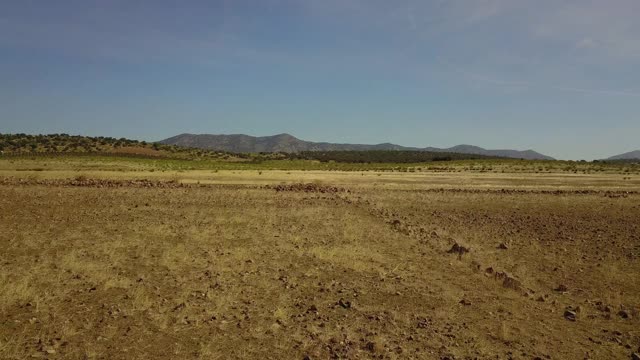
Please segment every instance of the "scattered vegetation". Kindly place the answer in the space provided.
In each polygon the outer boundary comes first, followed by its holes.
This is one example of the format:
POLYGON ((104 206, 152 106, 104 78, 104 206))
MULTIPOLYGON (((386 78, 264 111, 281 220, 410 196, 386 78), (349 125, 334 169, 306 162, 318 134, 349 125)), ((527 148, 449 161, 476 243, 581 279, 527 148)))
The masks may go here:
POLYGON ((53 156, 68 155, 95 155, 99 154, 121 156, 193 159, 198 158, 211 158, 227 160, 242 159, 250 159, 247 154, 233 154, 225 152, 184 147, 122 138, 104 137, 94 137, 62 134, 35 135, 23 134, 0 134, 0 152, 6 156, 43 155, 53 156))
POLYGON ((523 160, 504 158, 493 158, 480 155, 449 153, 409 151, 329 151, 290 153, 268 153, 240 154, 131 140, 106 137, 89 137, 64 134, 38 135, 16 134, 0 134, 0 159, 20 162, 19 169, 43 171, 53 169, 103 168, 107 167, 114 170, 157 170, 161 171, 212 170, 306 170, 351 171, 404 172, 414 173, 429 172, 526 173, 564 173, 583 174, 616 173, 631 175, 640 174, 640 164, 634 161, 592 161, 523 160))
POLYGON ((492 159, 492 157, 480 155, 456 153, 417 151, 372 150, 374 151, 308 151, 297 153, 292 153, 289 157, 294 159, 317 160, 323 162, 329 162, 331 161, 345 163, 417 163, 437 161, 469 160, 476 159, 492 159))

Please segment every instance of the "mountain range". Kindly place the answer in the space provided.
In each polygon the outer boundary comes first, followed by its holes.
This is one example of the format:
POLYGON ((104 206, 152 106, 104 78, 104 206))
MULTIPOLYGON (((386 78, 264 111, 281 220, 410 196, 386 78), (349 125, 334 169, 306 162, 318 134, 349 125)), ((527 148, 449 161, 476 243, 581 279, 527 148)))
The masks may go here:
POLYGON ((607 160, 631 160, 636 159, 640 160, 640 150, 635 150, 637 151, 633 151, 613 156, 606 159, 607 160))
POLYGON ((426 148, 407 147, 389 143, 384 143, 372 145, 360 144, 345 144, 305 141, 288 134, 280 134, 271 136, 257 137, 242 134, 224 135, 200 134, 182 134, 160 141, 162 144, 183 146, 206 149, 239 153, 280 152, 292 153, 306 151, 358 151, 381 150, 395 150, 441 152, 447 152, 482 155, 496 157, 503 157, 534 160, 553 160, 553 158, 531 150, 522 151, 505 149, 495 150, 488 150, 480 147, 469 145, 459 145, 449 148, 424 147, 426 148))

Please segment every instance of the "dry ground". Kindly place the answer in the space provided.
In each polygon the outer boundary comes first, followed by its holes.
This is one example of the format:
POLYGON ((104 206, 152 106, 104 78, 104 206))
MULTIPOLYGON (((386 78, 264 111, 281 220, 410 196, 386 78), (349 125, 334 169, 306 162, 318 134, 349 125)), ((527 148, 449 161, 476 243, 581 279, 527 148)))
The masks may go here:
POLYGON ((83 359, 227 358, 310 359, 338 358, 429 359, 627 359, 640 350, 640 183, 621 175, 407 174, 230 171, 224 172, 199 171, 176 173, 83 171, 84 177, 118 179, 105 188, 96 183, 46 182, 41 179, 75 177, 77 173, 43 172, 0 173, 15 177, 0 183, 0 358, 19 359, 33 357, 83 359), (184 188, 171 183, 132 183, 122 180, 134 178, 181 181, 192 185, 184 188), (313 187, 262 187, 268 184, 314 181, 321 185, 313 187), (470 249, 468 253, 448 253, 454 243, 470 249), (28 180, 22 185, 15 176, 28 180))

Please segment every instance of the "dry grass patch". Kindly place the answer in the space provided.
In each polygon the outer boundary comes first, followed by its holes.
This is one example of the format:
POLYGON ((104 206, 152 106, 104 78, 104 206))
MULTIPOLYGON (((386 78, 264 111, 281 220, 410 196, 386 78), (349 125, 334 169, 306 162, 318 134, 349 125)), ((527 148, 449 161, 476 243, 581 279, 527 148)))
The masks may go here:
MULTIPOLYGON (((260 175, 181 172, 182 181, 230 179, 253 184, 312 181, 314 176, 322 186, 348 187, 351 192, 323 193, 234 186, 175 188, 120 187, 116 188, 0 185, 0 265, 0 357, 99 358, 360 358, 582 358, 587 350, 592 358, 626 358, 640 345, 638 269, 638 196, 605 197, 601 194, 564 194, 439 191, 422 191, 445 183, 465 189, 484 180, 479 177, 437 177, 428 185, 423 174, 367 176, 349 174, 264 172, 260 175), (581 307, 575 323, 562 317, 566 307, 581 307), (472 249, 461 255, 446 253, 454 241, 472 249), (504 286, 507 276, 522 286, 504 286), (556 291, 559 285, 567 285, 567 291, 556 291)), ((489 178, 490 186, 530 186, 534 180, 489 178)))

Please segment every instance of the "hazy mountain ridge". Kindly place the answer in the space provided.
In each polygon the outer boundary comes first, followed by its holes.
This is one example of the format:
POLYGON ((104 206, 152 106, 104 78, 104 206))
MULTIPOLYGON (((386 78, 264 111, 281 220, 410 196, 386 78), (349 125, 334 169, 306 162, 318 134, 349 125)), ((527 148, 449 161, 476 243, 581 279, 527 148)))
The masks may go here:
POLYGON ((617 155, 609 157, 605 160, 631 160, 636 159, 640 160, 640 150, 636 150, 634 151, 633 151, 617 155))
POLYGON ((531 150, 522 151, 506 149, 490 150, 470 145, 459 145, 449 148, 439 148, 429 147, 423 148, 409 147, 388 143, 384 143, 372 145, 364 144, 345 144, 322 142, 315 142, 305 141, 288 134, 280 134, 271 136, 257 137, 241 134, 223 135, 201 134, 182 134, 160 141, 161 144, 175 145, 239 153, 276 152, 284 152, 288 153, 306 151, 348 151, 389 150, 425 151, 458 153, 537 160, 553 160, 553 158, 531 150))

